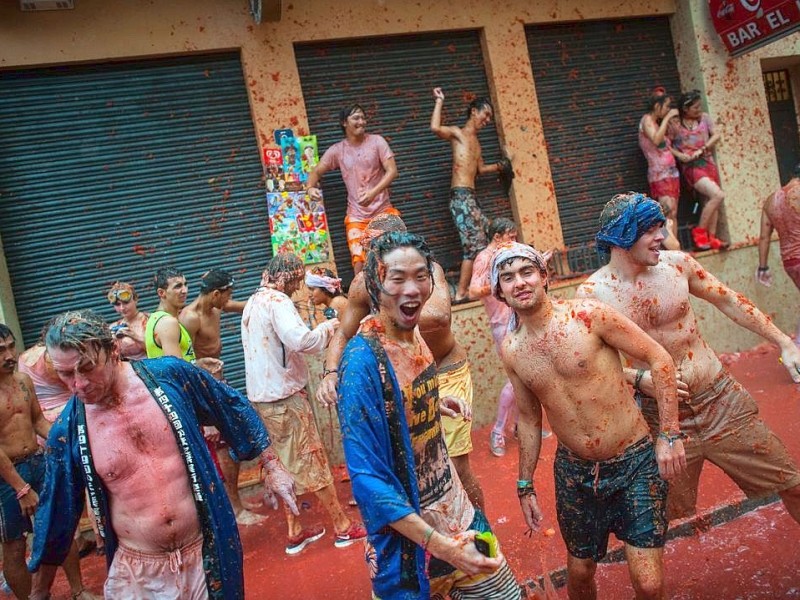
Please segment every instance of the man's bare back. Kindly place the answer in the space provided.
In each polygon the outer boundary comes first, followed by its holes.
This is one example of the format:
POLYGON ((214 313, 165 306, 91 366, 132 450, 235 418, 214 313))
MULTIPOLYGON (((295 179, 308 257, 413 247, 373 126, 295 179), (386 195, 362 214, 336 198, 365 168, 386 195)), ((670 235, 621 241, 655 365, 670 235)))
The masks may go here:
POLYGON ((596 302, 561 300, 553 302, 553 317, 543 330, 531 331, 523 327, 507 334, 503 344, 504 363, 511 372, 516 391, 521 386, 530 391, 547 411, 548 418, 561 443, 583 458, 600 461, 618 455, 627 447, 648 434, 648 428, 624 380, 618 352, 602 337, 617 328, 626 329, 620 319, 606 308, 596 302))
MULTIPOLYGON (((688 385, 690 393, 696 393, 706 388, 723 367, 714 352, 700 335, 696 318, 688 297, 701 289, 704 293, 719 294, 727 289, 688 254, 677 251, 662 251, 658 265, 651 266, 633 281, 627 281, 607 265, 596 272, 578 288, 577 296, 597 299, 611 306, 631 319, 669 352, 675 363, 680 379, 688 385)), ((746 298, 740 296, 741 303, 750 304, 746 298)), ((636 367, 645 366, 634 361, 636 367)))
POLYGON ((124 403, 111 406, 86 404, 87 424, 95 468, 113 500, 110 505, 114 529, 122 543, 131 548, 147 552, 167 552, 186 546, 202 535, 185 465, 178 448, 174 433, 163 412, 142 381, 137 377, 129 364, 125 364, 116 392, 118 397, 124 398, 124 403))

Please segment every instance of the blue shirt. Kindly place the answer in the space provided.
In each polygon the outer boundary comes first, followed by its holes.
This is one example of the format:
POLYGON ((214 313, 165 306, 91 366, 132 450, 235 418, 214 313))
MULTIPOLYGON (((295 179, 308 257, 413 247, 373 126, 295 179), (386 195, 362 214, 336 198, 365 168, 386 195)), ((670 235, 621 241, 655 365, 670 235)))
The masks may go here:
MULTIPOLYGON (((220 477, 202 435, 201 425, 214 425, 239 459, 250 460, 258 457, 270 444, 268 435, 260 419, 243 395, 233 388, 216 380, 209 374, 178 358, 165 357, 131 363, 145 383, 152 377, 150 389, 155 401, 160 405, 175 433, 179 449, 187 466, 187 473, 193 493, 203 536, 203 558, 209 597, 215 599, 244 599, 242 549, 234 514, 220 477)), ((46 451, 47 470, 34 525, 34 542, 29 568, 35 572, 41 564, 61 565, 69 550, 84 506, 84 489, 89 488, 91 505, 99 520, 98 524, 104 537, 107 563, 109 567, 119 544, 110 517, 108 494, 94 469, 91 459, 91 447, 87 442, 84 404, 73 395, 50 430, 46 451)))

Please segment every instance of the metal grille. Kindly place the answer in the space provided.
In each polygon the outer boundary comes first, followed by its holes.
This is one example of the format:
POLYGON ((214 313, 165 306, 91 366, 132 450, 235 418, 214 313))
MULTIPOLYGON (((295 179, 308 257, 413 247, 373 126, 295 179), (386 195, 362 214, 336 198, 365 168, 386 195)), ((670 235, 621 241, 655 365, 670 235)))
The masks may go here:
MULTIPOLYGON (((295 48, 305 104, 311 130, 318 138, 320 153, 343 137, 337 120, 339 110, 349 103, 358 102, 367 110, 368 131, 385 136, 395 154, 399 174, 392 187, 392 202, 402 213, 409 230, 424 236, 446 271, 456 271, 461 259, 460 243, 448 209, 452 158, 449 144, 432 135, 429 126, 433 104, 432 87, 443 86, 446 95, 444 119, 446 124, 463 125, 466 105, 475 97, 490 96, 479 36, 477 31, 467 31, 299 44, 295 48)), ((343 225, 346 209, 346 192, 338 172, 325 176, 323 184, 338 273, 348 282, 353 278, 343 225)), ((480 204, 489 218, 500 216, 513 217, 509 202, 495 176, 477 178, 476 187, 480 204)), ((496 129, 491 125, 480 132, 484 160, 488 163, 499 160, 501 156, 496 129)))
POLYGON ((676 99, 680 92, 680 84, 668 19, 664 17, 638 19, 527 26, 526 34, 565 244, 568 248, 576 247, 576 268, 584 264, 579 248, 594 238, 601 209, 614 194, 631 190, 648 191, 646 162, 638 146, 637 134, 639 120, 646 110, 647 99, 655 86, 664 86, 676 99))
MULTIPOLYGON (((153 273, 168 263, 182 269, 190 283, 190 299, 196 295, 200 274, 214 266, 235 272, 239 297, 255 288, 271 251, 261 165, 238 53, 221 54, 83 66, 69 66, 0 72, 0 229, 25 342, 32 345, 49 316, 68 309, 95 308, 110 320, 117 317, 105 299, 106 288, 117 279, 134 283, 140 296, 139 307, 150 312, 158 302, 153 286, 153 273)), ((243 384, 243 356, 240 342, 239 316, 223 316, 225 374, 236 384, 243 384)))
POLYGON ((763 79, 768 102, 790 101, 792 99, 791 90, 789 83, 789 75, 788 70, 779 70, 775 71, 763 72, 763 79))

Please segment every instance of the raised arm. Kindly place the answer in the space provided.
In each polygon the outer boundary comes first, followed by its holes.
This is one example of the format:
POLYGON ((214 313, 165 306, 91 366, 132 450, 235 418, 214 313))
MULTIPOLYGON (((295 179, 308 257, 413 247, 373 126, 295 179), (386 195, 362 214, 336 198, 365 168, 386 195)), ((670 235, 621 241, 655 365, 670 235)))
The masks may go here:
POLYGON ((660 124, 658 124, 651 118, 645 118, 644 123, 643 130, 645 134, 651 141, 654 145, 659 146, 664 142, 669 124, 671 119, 679 114, 678 110, 673 108, 667 114, 662 120, 660 124))
POLYGON ((434 109, 431 117, 430 128, 434 135, 442 139, 449 140, 456 136, 456 128, 442 125, 442 109, 444 102, 445 96, 441 88, 438 87, 433 89, 433 93, 435 100, 434 109))
POLYGON ((752 301, 728 287, 704 268, 694 259, 686 255, 683 260, 688 264, 685 272, 688 272, 689 290, 691 294, 712 304, 734 322, 778 346, 781 352, 781 360, 795 383, 800 383, 800 351, 789 336, 776 327, 769 317, 759 310, 752 301))
POLYGON ((761 217, 759 240, 758 246, 759 256, 758 267, 756 273, 756 280, 763 285, 769 287, 772 283, 772 276, 769 271, 769 256, 771 239, 774 227, 767 213, 767 207, 773 200, 775 194, 771 194, 767 199, 762 210, 761 217))

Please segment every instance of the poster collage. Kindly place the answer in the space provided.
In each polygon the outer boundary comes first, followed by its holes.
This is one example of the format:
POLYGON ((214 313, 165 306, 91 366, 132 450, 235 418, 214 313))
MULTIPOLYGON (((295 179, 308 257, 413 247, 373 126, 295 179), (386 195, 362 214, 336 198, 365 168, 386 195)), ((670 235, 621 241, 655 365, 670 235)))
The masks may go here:
POLYGON ((275 130, 275 140, 277 147, 264 148, 264 161, 270 230, 273 254, 280 252, 293 252, 307 264, 326 262, 329 258, 329 230, 324 206, 321 199, 311 199, 304 189, 308 175, 319 160, 316 135, 296 136, 291 129, 275 130))

